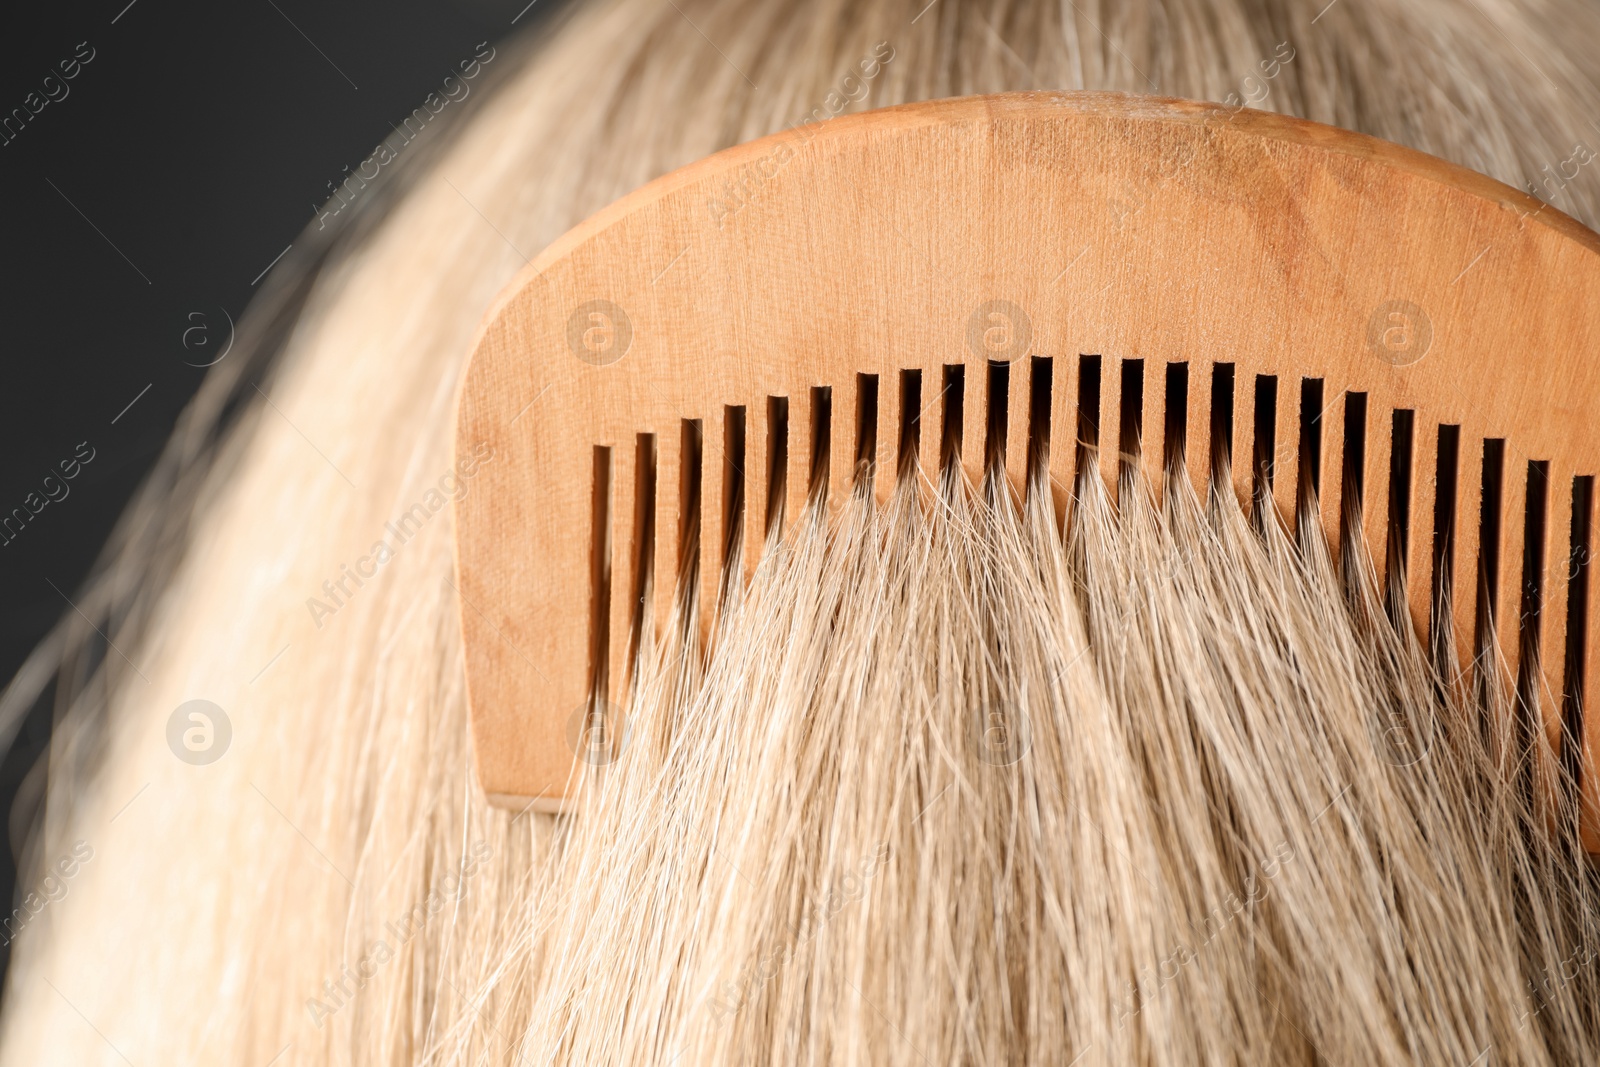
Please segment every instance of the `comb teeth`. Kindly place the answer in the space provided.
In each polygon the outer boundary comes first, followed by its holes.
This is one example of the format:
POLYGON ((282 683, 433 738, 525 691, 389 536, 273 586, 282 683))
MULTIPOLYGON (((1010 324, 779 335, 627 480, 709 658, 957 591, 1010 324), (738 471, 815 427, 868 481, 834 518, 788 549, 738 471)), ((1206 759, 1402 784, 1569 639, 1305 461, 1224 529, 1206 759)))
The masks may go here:
POLYGON ((1099 473, 1112 497, 1135 469, 1158 495, 1169 458, 1183 457, 1197 492, 1205 493, 1214 471, 1227 471, 1240 505, 1261 521, 1278 521, 1301 536, 1322 534, 1336 554, 1371 551, 1380 579, 1437 657, 1451 650, 1460 664, 1484 666, 1491 645, 1498 645, 1520 699, 1542 713, 1553 744, 1582 694, 1594 475, 1551 471, 1550 461, 1515 455, 1499 437, 1462 441, 1460 426, 1420 421, 1412 409, 1369 411, 1366 393, 1342 391, 1330 398, 1320 377, 1285 383, 1267 374, 1239 383, 1232 363, 1156 365, 1092 355, 1063 359, 1035 355, 1012 363, 954 364, 857 377, 843 386, 814 386, 798 398, 770 396, 749 405, 727 405, 712 426, 688 418, 663 433, 639 433, 631 446, 596 446, 591 641, 598 667, 612 648, 604 683, 612 701, 627 694, 628 669, 646 621, 663 635, 675 600, 697 593, 696 623, 706 641, 728 582, 748 580, 776 523, 788 534, 815 493, 837 511, 863 471, 882 502, 907 463, 929 476, 958 461, 974 480, 990 465, 1000 466, 1020 499, 1035 464, 1046 468, 1058 521, 1087 457, 1098 455, 1099 473), (1075 443, 1053 447, 1053 426, 1077 426, 1075 443), (925 401, 922 382, 931 375, 942 387, 925 401))
MULTIPOLYGON (((1250 516, 1370 554, 1397 617, 1407 616, 1430 647, 1474 664, 1534 709, 1563 756, 1600 751, 1600 717, 1582 718, 1584 679, 1600 670, 1600 644, 1588 634, 1593 477, 1600 467, 1600 362, 1600 237, 1516 191, 1445 163, 1355 134, 1248 111, 1098 94, 1021 94, 925 104, 837 118, 793 146, 793 131, 711 157, 634 193, 551 245, 487 316, 462 388, 457 445, 503 455, 455 505, 463 635, 479 775, 487 793, 561 802, 575 767, 565 722, 593 691, 621 701, 639 636, 665 625, 674 596, 696 595, 700 635, 709 634, 724 581, 745 580, 773 522, 795 523, 814 492, 840 505, 864 460, 880 500, 912 462, 928 475, 958 461, 974 482, 993 464, 1020 495, 1032 466, 1045 472, 1058 519, 1082 465, 1093 462, 1113 501, 1127 484, 1162 492, 1164 468, 1179 461, 1202 494, 1215 472, 1250 516), (756 169, 761 193, 734 216, 705 209, 727 183, 756 169), (1116 207, 1128 182, 1157 191, 1132 212, 1116 207)), ((1583 765, 1585 798, 1600 806, 1600 778, 1583 765)))

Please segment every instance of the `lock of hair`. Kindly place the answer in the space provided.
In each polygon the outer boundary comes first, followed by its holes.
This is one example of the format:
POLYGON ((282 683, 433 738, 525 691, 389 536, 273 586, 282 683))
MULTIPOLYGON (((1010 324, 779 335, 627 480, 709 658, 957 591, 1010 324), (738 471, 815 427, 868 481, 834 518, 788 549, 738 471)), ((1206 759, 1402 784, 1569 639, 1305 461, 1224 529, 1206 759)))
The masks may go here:
POLYGON ((815 499, 835 510, 863 475, 883 500, 902 470, 958 461, 973 480, 995 461, 1020 497, 1031 459, 1046 471, 1059 518, 1080 465, 1094 462, 1112 495, 1138 485, 1159 496, 1167 457, 1180 455, 1199 493, 1221 472, 1242 507, 1342 553, 1369 552, 1398 617, 1533 709, 1554 747, 1578 766, 1589 811, 1600 795, 1591 767, 1600 739, 1600 717, 1583 715, 1599 669, 1588 566, 1600 441, 1591 421, 1600 403, 1600 238, 1560 212, 1486 177, 1394 144, 1298 119, 1206 104, 1098 93, 1025 93, 924 103, 841 117, 724 151, 644 186, 558 239, 509 285, 482 322, 461 391, 457 449, 491 446, 500 458, 455 506, 461 615, 479 780, 493 798, 558 809, 574 784, 573 716, 595 699, 624 707, 642 627, 664 627, 674 596, 698 605, 693 624, 709 637, 724 589, 749 575, 770 535, 792 527, 815 499), (729 212, 721 190, 759 173, 759 194, 729 212))

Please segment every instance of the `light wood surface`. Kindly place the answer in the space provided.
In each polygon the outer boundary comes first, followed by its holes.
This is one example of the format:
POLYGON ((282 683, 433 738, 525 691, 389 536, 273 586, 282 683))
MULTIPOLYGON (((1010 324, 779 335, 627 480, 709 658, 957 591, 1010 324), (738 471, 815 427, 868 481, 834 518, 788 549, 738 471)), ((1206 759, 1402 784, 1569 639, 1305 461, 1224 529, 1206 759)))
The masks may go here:
MULTIPOLYGON (((1408 609, 1421 635, 1429 633, 1439 426, 1461 427, 1448 625, 1465 663, 1474 657, 1484 440, 1505 440, 1496 618, 1507 686, 1515 679, 1523 628, 1538 636, 1538 709, 1553 740, 1560 734, 1574 477, 1600 472, 1600 238, 1556 210, 1481 175, 1392 144, 1328 127, 1250 110, 1113 94, 1030 93, 934 102, 841 117, 725 151, 647 185, 558 239, 504 292, 483 322, 461 393, 457 448, 490 443, 499 459, 455 506, 462 619, 480 782, 489 794, 559 803, 575 770, 568 723, 598 677, 612 703, 625 706, 630 628, 664 625, 687 533, 686 420, 699 420, 701 629, 708 633, 726 545, 740 537, 747 574, 763 542, 776 434, 769 397, 788 398, 785 528, 797 521, 812 477, 818 386, 832 390, 826 491, 835 505, 848 493, 858 451, 859 374, 877 375, 876 492, 886 495, 900 446, 903 370, 921 371, 919 458, 926 474, 936 465, 947 416, 946 366, 963 365, 962 464, 976 477, 985 456, 990 355, 1010 361, 1005 470, 1020 495, 1029 438, 1029 382, 1047 357, 1051 373, 1049 470, 1058 516, 1070 495, 1085 354, 1100 356, 1099 468, 1115 493, 1126 360, 1143 360, 1140 466, 1149 477, 1160 471, 1167 364, 1188 364, 1186 463, 1198 489, 1208 482, 1213 368, 1233 365, 1233 487, 1244 507, 1253 493, 1257 377, 1276 376, 1273 510, 1293 530, 1303 379, 1323 380, 1319 525, 1331 543, 1339 538, 1345 415, 1352 392, 1367 397, 1361 532, 1382 575, 1390 526, 1391 429, 1396 408, 1415 412, 1405 573, 1408 609), (1525 505, 1530 460, 1549 470, 1538 615, 1522 619, 1525 505), (636 514, 639 434, 654 435, 654 545, 636 544, 646 526, 636 514), (729 463, 728 406, 745 409, 744 464, 729 463), (609 505, 595 511, 596 446, 609 449, 609 505), (653 558, 653 602, 635 611, 639 559, 653 558), (744 515, 726 513, 734 479, 743 483, 744 515), (595 537, 591 515, 610 515, 610 536, 595 537), (608 570, 610 599, 594 584, 608 570)), ((1600 675, 1594 624, 1581 661, 1591 692, 1600 675)), ((1600 743, 1600 714, 1584 722, 1586 752, 1600 743)))

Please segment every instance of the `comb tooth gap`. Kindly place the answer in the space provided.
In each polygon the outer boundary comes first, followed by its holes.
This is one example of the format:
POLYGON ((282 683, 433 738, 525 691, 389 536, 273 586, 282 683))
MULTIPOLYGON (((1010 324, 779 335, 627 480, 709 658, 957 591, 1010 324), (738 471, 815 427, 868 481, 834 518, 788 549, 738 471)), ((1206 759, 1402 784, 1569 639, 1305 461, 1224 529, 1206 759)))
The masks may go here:
POLYGON ((1166 365, 1164 388, 1165 394, 1163 428, 1162 470, 1169 479, 1179 476, 1185 471, 1187 450, 1189 366, 1186 362, 1176 362, 1166 365))
POLYGON ((986 477, 1003 468, 1007 449, 1009 404, 1010 363, 998 361, 988 361, 986 369, 986 386, 987 396, 983 466, 986 477))
POLYGON ((1211 475, 1209 485, 1209 495, 1215 495, 1232 481, 1235 393, 1235 365, 1231 363, 1218 363, 1213 365, 1209 430, 1209 455, 1211 475))
POLYGON ((633 583, 629 611, 628 681, 632 678, 643 639, 654 579, 657 480, 656 459, 656 436, 652 433, 637 434, 635 468, 635 486, 633 583))
POLYGON ((723 580, 736 569, 735 562, 739 555, 746 516, 747 486, 747 408, 742 406, 728 406, 725 410, 724 439, 724 471, 722 491, 723 541, 723 580))
POLYGON ((960 463, 962 452, 964 424, 964 389, 965 367, 959 363, 943 367, 942 417, 942 435, 940 443, 939 470, 941 475, 951 465, 960 463))
POLYGON ((1479 678, 1485 694, 1494 677, 1494 654, 1496 622, 1500 583, 1500 561, 1505 441, 1501 439, 1486 439, 1484 443, 1479 524, 1478 592, 1475 619, 1474 656, 1479 665, 1479 678))
POLYGON ((1298 449, 1296 467, 1295 496, 1295 528, 1302 545, 1319 530, 1319 503, 1321 486, 1322 448, 1322 416, 1325 390, 1324 381, 1318 378, 1304 378, 1301 382, 1298 449))
POLYGON ((1144 394, 1144 361, 1140 359, 1124 359, 1121 364, 1120 375, 1117 474, 1119 493, 1123 487, 1136 487, 1142 446, 1144 394))
POLYGON ((811 446, 807 488, 808 501, 825 495, 828 489, 831 443, 832 388, 827 386, 811 387, 811 446))
POLYGON ((1078 433, 1075 458, 1075 493, 1082 493, 1081 482, 1092 473, 1097 463, 1102 389, 1102 361, 1099 355, 1085 355, 1080 357, 1077 420, 1078 433))
POLYGON ((1036 486, 1046 486, 1050 451, 1053 381, 1053 361, 1050 357, 1034 356, 1030 358, 1029 378, 1028 431, 1024 481, 1026 493, 1032 493, 1036 486))
POLYGON ((1278 382, 1276 375, 1257 375, 1255 383, 1253 423, 1252 469, 1250 486, 1251 516, 1258 530, 1264 531, 1272 503, 1272 495, 1275 473, 1278 382))
POLYGON ((1583 757, 1585 730, 1585 663, 1588 644, 1589 566, 1591 555, 1594 476, 1580 476, 1573 479, 1569 544, 1562 695, 1562 762, 1571 781, 1588 791, 1583 757))
POLYGON ((871 480, 877 453, 879 414, 879 376, 875 374, 858 373, 857 378, 855 478, 871 480))
POLYGON ((1455 569, 1460 440, 1459 425, 1441 424, 1438 429, 1433 514, 1428 630, 1431 655, 1445 677, 1454 672, 1444 670, 1457 647, 1453 630, 1453 577, 1455 569))
POLYGON ((679 555, 676 565, 676 596, 680 599, 685 622, 688 622, 689 608, 695 599, 695 589, 700 570, 701 506, 703 479, 703 428, 701 420, 684 419, 682 423, 681 434, 678 528, 679 555))
POLYGON ((1414 433, 1414 412, 1409 409, 1395 409, 1392 413, 1392 428, 1389 464, 1388 519, 1386 537, 1384 589, 1385 605, 1395 623, 1399 626, 1405 601, 1407 562, 1409 555, 1414 433))
POLYGON ((770 533, 774 526, 783 523, 789 461, 789 401, 787 397, 769 396, 767 401, 769 442, 768 463, 768 488, 765 519, 766 533, 770 533))
POLYGON ((590 719, 604 706, 609 678, 608 668, 612 538, 611 518, 612 504, 612 449, 608 446, 598 445, 593 448, 591 512, 589 663, 589 696, 591 703, 590 719))
POLYGON ((1523 555, 1520 588, 1517 645, 1516 704, 1524 729, 1536 729, 1542 721, 1542 693, 1540 624, 1544 603, 1545 541, 1548 506, 1548 462, 1529 460, 1527 467, 1523 522, 1523 555))
POLYGON ((901 370, 901 400, 897 466, 897 477, 907 476, 917 465, 920 451, 923 372, 919 369, 901 370))
POLYGON ((1360 571, 1361 554, 1367 551, 1364 536, 1364 501, 1366 458, 1367 395, 1363 392, 1346 392, 1344 406, 1338 549, 1341 569, 1348 585, 1360 571))

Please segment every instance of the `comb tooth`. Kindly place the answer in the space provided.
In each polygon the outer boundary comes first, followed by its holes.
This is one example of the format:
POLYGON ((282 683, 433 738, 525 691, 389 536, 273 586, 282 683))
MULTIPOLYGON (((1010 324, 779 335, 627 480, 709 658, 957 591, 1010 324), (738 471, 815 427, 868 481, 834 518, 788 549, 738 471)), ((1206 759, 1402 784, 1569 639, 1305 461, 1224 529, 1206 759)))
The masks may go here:
POLYGON ((604 698, 619 707, 625 704, 630 667, 631 634, 641 576, 638 572, 640 497, 642 492, 640 450, 644 443, 644 434, 636 441, 619 441, 611 450, 611 579, 607 649, 607 679, 604 698))
POLYGON ((1118 498, 1119 469, 1121 461, 1120 446, 1122 435, 1121 403, 1122 397, 1122 360, 1103 357, 1101 365, 1098 449, 1098 471, 1111 503, 1115 505, 1118 498))
POLYGON ((862 383, 859 375, 851 375, 833 385, 831 425, 829 439, 829 471, 827 492, 830 514, 837 514, 849 499, 854 485, 855 462, 859 445, 862 383))
MULTIPOLYGON (((1383 408, 1369 395, 1366 422, 1364 457, 1362 476, 1361 527, 1364 550, 1370 557, 1377 580, 1381 583, 1387 581, 1386 560, 1390 503, 1390 469, 1393 440, 1392 412, 1383 408)), ((1380 583, 1380 592, 1387 592, 1380 583)))
POLYGON ((1005 471, 1014 499, 1019 501, 1025 498, 1029 444, 1031 435, 1030 418, 1031 376, 1033 361, 1025 355, 1011 361, 1009 365, 1006 419, 1005 471))
POLYGON ((1151 500, 1159 507, 1164 493, 1163 475, 1165 458, 1166 391, 1168 364, 1161 362, 1146 362, 1144 370, 1143 407, 1141 419, 1142 428, 1138 464, 1151 500))
POLYGON ((1190 360, 1188 367, 1185 402, 1183 452, 1185 473, 1193 490, 1203 502, 1208 481, 1210 440, 1210 389, 1211 365, 1197 360, 1190 360))
POLYGON ((709 647, 710 636, 719 608, 729 530, 727 511, 730 500, 732 467, 736 460, 731 449, 731 410, 724 408, 719 418, 714 416, 705 420, 701 459, 700 523, 698 580, 699 590, 697 619, 703 648, 709 647))
POLYGON ((1290 462, 1294 478, 1294 534, 1306 542, 1313 536, 1323 536, 1322 491, 1327 482, 1323 472, 1328 464, 1325 454, 1326 426, 1322 415, 1326 408, 1326 382, 1319 378, 1302 378, 1299 382, 1299 407, 1293 458, 1290 462), (1302 530, 1301 515, 1303 509, 1315 509, 1315 513, 1306 510, 1307 520, 1316 530, 1302 530))
POLYGON ((919 461, 923 474, 936 488, 940 481, 946 418, 952 402, 960 403, 952 394, 956 387, 948 366, 937 364, 924 369, 922 381, 922 403, 919 439, 919 461))
POLYGON ((1047 462, 1051 497, 1058 529, 1064 532, 1067 507, 1074 489, 1075 467, 1078 437, 1079 398, 1081 370, 1081 358, 1074 354, 1060 356, 1054 360, 1052 374, 1052 394, 1050 398, 1050 437, 1047 462))
POLYGON ((1519 638, 1521 629, 1522 589, 1528 472, 1528 457, 1514 449, 1509 439, 1506 443, 1503 483, 1501 534, 1495 629, 1505 671, 1499 682, 1510 693, 1520 664, 1519 638))
POLYGON ((615 448, 597 445, 592 448, 591 503, 590 524, 588 630, 586 691, 601 689, 607 684, 608 638, 612 556, 613 455, 615 448))
POLYGON ((1431 596, 1434 585, 1433 567, 1435 498, 1437 493, 1437 459, 1439 447, 1439 425, 1436 420, 1424 418, 1419 412, 1414 426, 1411 491, 1406 570, 1407 601, 1412 622, 1419 639, 1427 643, 1430 631, 1431 596))
POLYGON ((874 495, 879 504, 888 503, 896 482, 901 435, 905 432, 903 418, 905 378, 902 373, 885 373, 879 380, 877 426, 873 476, 874 495))
POLYGON ((1295 507, 1298 478, 1298 452, 1300 416, 1301 382, 1291 375, 1279 375, 1275 403, 1272 498, 1280 526, 1285 531, 1295 530, 1295 507))
POLYGON ((1456 534, 1453 567, 1451 610, 1458 663, 1463 673, 1469 676, 1476 653, 1476 616, 1478 608, 1478 572, 1480 555, 1481 513, 1483 505, 1483 478, 1484 443, 1481 437, 1469 433, 1462 431, 1458 459, 1458 487, 1456 507, 1456 534))
POLYGON ((1557 469, 1553 464, 1549 467, 1545 532, 1545 545, 1540 622, 1540 676, 1539 701, 1548 742, 1553 753, 1561 752, 1562 706, 1570 566, 1570 538, 1573 504, 1571 471, 1557 469))
POLYGON ((775 406, 770 397, 750 406, 747 414, 744 513, 742 531, 742 568, 744 580, 748 582, 756 568, 764 551, 769 521, 768 504, 773 487, 774 460, 781 454, 774 436, 775 406))
POLYGON ((1251 515, 1253 507, 1254 478, 1255 402, 1256 377, 1236 371, 1234 383, 1233 428, 1230 474, 1236 499, 1246 515, 1251 515))
POLYGON ((656 478, 655 558, 653 568, 653 621, 658 644, 665 642, 680 568, 680 541, 683 523, 682 506, 684 424, 677 424, 669 431, 657 435, 656 478))
POLYGON ((990 377, 987 360, 978 360, 967 363, 964 375, 962 440, 960 459, 970 485, 981 485, 985 470, 990 377))
POLYGON ((1445 424, 1436 427, 1438 444, 1433 463, 1424 468, 1432 471, 1433 506, 1428 516, 1430 577, 1428 589, 1429 618, 1428 649, 1439 668, 1444 666, 1442 658, 1448 649, 1453 650, 1455 639, 1453 605, 1461 592, 1455 585, 1455 561, 1460 552, 1459 502, 1463 491, 1460 463, 1461 437, 1459 424, 1445 424))
POLYGON ((810 485, 815 419, 818 396, 816 389, 799 390, 790 398, 786 485, 783 522, 784 535, 789 537, 804 515, 810 485))
POLYGON ((1582 827, 1585 847, 1591 851, 1600 850, 1600 775, 1595 756, 1600 752, 1600 714, 1596 714, 1594 696, 1600 683, 1600 632, 1596 617, 1600 612, 1600 581, 1596 581, 1593 559, 1596 542, 1595 478, 1586 475, 1587 487, 1584 510, 1580 514, 1586 521, 1579 535, 1586 534, 1574 548, 1575 562, 1572 573, 1580 576, 1573 592, 1579 600, 1572 614, 1579 646, 1574 650, 1573 667, 1577 677, 1563 684, 1578 701, 1579 733, 1582 740, 1578 771, 1583 801, 1582 827))

